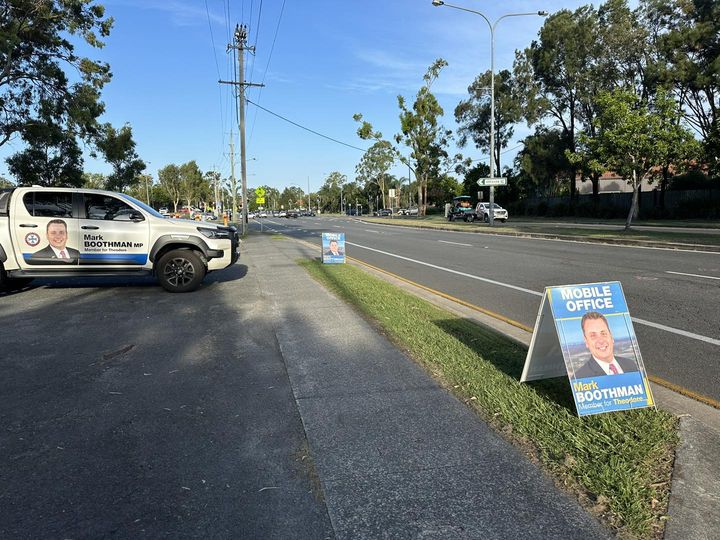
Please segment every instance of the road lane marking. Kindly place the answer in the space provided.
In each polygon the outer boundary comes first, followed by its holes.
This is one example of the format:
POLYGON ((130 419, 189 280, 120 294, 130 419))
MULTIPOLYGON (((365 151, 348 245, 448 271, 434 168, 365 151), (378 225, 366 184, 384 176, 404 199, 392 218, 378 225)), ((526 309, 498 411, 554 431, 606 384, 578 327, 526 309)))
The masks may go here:
MULTIPOLYGON (((345 243, 357 247, 421 265, 476 280, 511 289, 541 297, 545 294, 540 292, 486 278, 447 268, 395 254, 349 242, 345 243)), ((632 321, 647 326, 693 339, 713 345, 720 346, 720 340, 664 325, 641 319, 635 317, 631 317, 632 321)))
POLYGON ((470 247, 474 247, 470 244, 455 242, 442 240, 438 240, 438 242, 455 245, 470 247))
MULTIPOLYGON (((470 303, 450 295, 425 286, 381 268, 372 265, 366 262, 351 256, 346 256, 348 260, 368 267, 414 286, 432 293, 502 321, 532 334, 534 329, 519 322, 492 311, 486 309, 470 303)), ((648 379, 654 383, 711 406, 720 409, 720 402, 702 394, 698 393, 654 375, 648 375, 648 379)), ((671 331, 676 330, 669 327, 663 327, 654 323, 632 318, 642 324, 648 323, 651 326, 656 326, 671 331)), ((304 240, 298 239, 294 239, 298 242, 312 248, 317 247, 312 244, 304 240)))
POLYGON ((688 276, 701 278, 710 279, 720 280, 720 277, 711 276, 695 274, 670 271, 666 271, 666 273, 678 275, 688 276))
POLYGON ((542 297, 544 293, 539 292, 509 284, 455 270, 432 264, 376 249, 346 241, 346 244, 354 246, 379 253, 425 266, 469 278, 512 289, 542 297))
POLYGON ((367 232, 369 232, 377 234, 381 234, 381 232, 380 231, 370 230, 365 229, 364 231, 367 232))

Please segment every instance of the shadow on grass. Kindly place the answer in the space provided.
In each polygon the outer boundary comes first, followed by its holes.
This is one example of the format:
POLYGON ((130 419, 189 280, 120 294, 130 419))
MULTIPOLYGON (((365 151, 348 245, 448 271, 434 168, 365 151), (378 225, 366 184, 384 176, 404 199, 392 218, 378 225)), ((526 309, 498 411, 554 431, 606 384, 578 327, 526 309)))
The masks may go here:
MULTIPOLYGON (((441 330, 459 341, 479 356, 496 367, 501 372, 518 381, 521 376, 527 352, 526 348, 484 327, 469 319, 452 318, 433 322, 441 330)), ((552 401, 575 414, 576 410, 568 380, 565 376, 526 383, 545 399, 552 401)))

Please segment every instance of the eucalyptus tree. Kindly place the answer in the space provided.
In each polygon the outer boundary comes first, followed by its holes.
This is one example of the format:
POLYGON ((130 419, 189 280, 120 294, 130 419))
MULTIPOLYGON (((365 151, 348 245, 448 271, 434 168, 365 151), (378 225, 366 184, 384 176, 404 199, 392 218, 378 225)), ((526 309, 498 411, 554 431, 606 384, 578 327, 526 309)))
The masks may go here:
MULTIPOLYGON (((468 88, 469 98, 459 103, 456 107, 454 113, 459 126, 458 132, 459 136, 458 143, 463 148, 471 138, 477 148, 489 154, 490 149, 491 105, 490 100, 491 72, 487 71, 477 77, 468 88)), ((517 81, 511 72, 507 70, 503 70, 495 75, 495 156, 490 157, 495 159, 495 171, 501 171, 500 158, 502 149, 507 146, 514 133, 514 125, 521 121, 524 117, 523 99, 517 81)))
MULTIPOLYGON (((394 136, 395 143, 407 146, 410 151, 409 157, 404 156, 396 147, 392 147, 396 158, 411 169, 415 175, 420 213, 425 215, 428 202, 428 182, 433 178, 439 177, 443 166, 447 168, 452 160, 446 150, 453 133, 440 125, 440 119, 445 113, 431 90, 432 85, 438 77, 442 68, 448 65, 444 59, 436 59, 423 76, 424 83, 417 93, 411 107, 402 95, 398 96, 397 100, 400 111, 400 132, 394 136)), ((354 119, 362 124, 357 133, 362 140, 384 141, 381 132, 374 131, 372 125, 363 119, 362 114, 355 114, 354 119)))
POLYGON ((366 187, 370 184, 377 185, 382 198, 383 208, 387 208, 386 200, 387 188, 387 183, 390 177, 388 173, 396 158, 396 154, 391 143, 382 139, 376 141, 363 155, 356 168, 357 179, 366 187))
POLYGON ((109 124, 102 125, 101 134, 95 144, 108 162, 113 168, 113 172, 108 176, 106 185, 107 189, 121 192, 127 188, 137 185, 139 181, 139 176, 146 167, 145 163, 138 156, 135 149, 136 144, 132 137, 132 129, 128 124, 117 130, 109 124))
POLYGON ((83 173, 82 178, 82 182, 81 187, 93 189, 106 189, 107 183, 107 176, 103 174, 99 173, 83 173))
MULTIPOLYGON (((530 47, 517 54, 514 70, 520 88, 524 88, 525 115, 529 123, 545 120, 549 120, 561 129, 565 149, 575 152, 576 138, 581 126, 581 105, 587 97, 588 82, 598 73, 595 68, 597 56, 597 12, 590 4, 574 11, 562 10, 548 17, 540 31, 538 41, 533 41, 530 47)), ((571 201, 576 197, 576 167, 570 163, 565 175, 568 182, 571 201)))
POLYGON ((171 164, 164 167, 158 171, 158 176, 160 185, 167 194, 174 207, 174 212, 177 212, 179 203, 182 197, 182 188, 180 170, 177 165, 171 164))
POLYGON ((342 202, 344 201, 343 190, 344 186, 347 182, 347 176, 337 171, 332 171, 326 178, 318 193, 323 210, 331 212, 342 211, 342 202))
POLYGON ((304 191, 299 186, 289 186, 284 189, 280 196, 280 202, 281 206, 287 209, 293 209, 306 204, 306 199, 304 191))
POLYGON ((449 64, 441 58, 432 63, 423 77, 424 84, 417 93, 410 109, 403 95, 397 97, 400 112, 400 132, 394 136, 397 144, 402 143, 410 149, 409 161, 404 159, 404 163, 408 164, 411 160, 414 165, 413 170, 418 186, 418 202, 421 215, 426 215, 428 200, 428 181, 439 176, 442 165, 450 158, 446 150, 453 132, 445 129, 439 122, 445 112, 431 91, 432 84, 436 81, 442 69, 449 64))
POLYGON ((193 206, 193 202, 197 200, 202 192, 203 174, 195 161, 192 160, 179 166, 179 182, 181 197, 185 202, 188 207, 193 206))

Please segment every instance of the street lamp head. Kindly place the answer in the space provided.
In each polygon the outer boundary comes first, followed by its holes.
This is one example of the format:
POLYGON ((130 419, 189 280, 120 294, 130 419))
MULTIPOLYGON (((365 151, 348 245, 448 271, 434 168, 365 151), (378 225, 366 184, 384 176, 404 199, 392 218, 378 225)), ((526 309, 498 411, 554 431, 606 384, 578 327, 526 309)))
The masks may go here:
POLYGON ((544 10, 538 11, 537 15, 544 17, 548 15, 548 12, 544 10))
POLYGON ((432 5, 438 7, 436 6, 440 6, 444 5, 444 1, 442 0, 432 0, 432 5))

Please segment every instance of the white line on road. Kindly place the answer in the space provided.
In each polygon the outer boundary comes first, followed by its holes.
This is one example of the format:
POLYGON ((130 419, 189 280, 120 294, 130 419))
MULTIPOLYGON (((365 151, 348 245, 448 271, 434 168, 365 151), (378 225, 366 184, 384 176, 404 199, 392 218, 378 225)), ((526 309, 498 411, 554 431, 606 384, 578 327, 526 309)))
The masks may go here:
POLYGON ((367 232, 375 233, 377 234, 381 234, 381 232, 380 231, 372 230, 365 229, 364 231, 367 232))
POLYGON ((361 248, 404 260, 443 271, 484 282, 509 288, 538 296, 543 296, 543 293, 504 283, 474 275, 458 271, 402 256, 346 241, 346 244, 355 246, 361 248))
MULTIPOLYGON (((472 279, 515 290, 529 294, 542 297, 544 293, 482 277, 458 271, 391 253, 349 242, 345 243, 364 249, 421 265, 472 279)), ((679 335, 714 345, 720 346, 720 340, 667 326, 642 319, 631 317, 633 322, 679 335)))
POLYGON ((632 321, 641 324, 680 335, 701 341, 718 346, 720 346, 720 340, 700 335, 682 330, 669 327, 664 325, 641 319, 635 317, 631 317, 632 321))
POLYGON ((703 275, 694 274, 690 273, 686 273, 670 271, 666 271, 666 273, 680 275, 695 277, 710 279, 720 280, 720 277, 703 275))
POLYGON ((449 244, 462 246, 473 247, 472 244, 470 244, 455 242, 450 241, 438 240, 438 242, 449 244))

